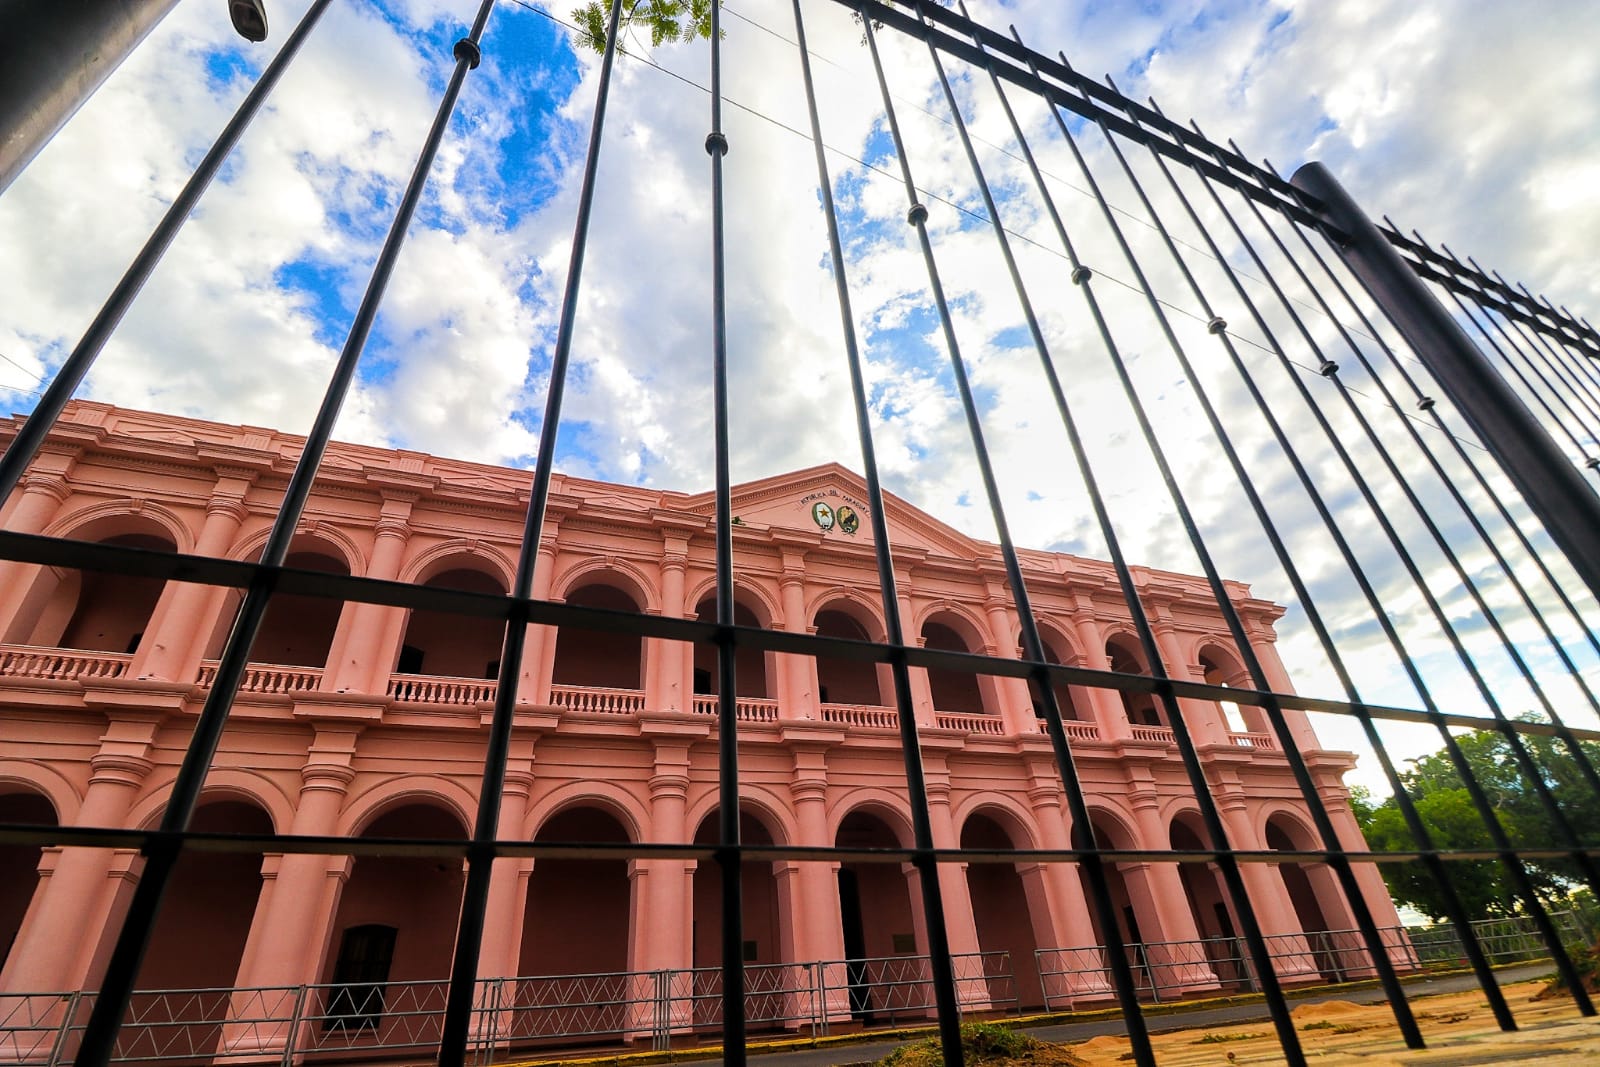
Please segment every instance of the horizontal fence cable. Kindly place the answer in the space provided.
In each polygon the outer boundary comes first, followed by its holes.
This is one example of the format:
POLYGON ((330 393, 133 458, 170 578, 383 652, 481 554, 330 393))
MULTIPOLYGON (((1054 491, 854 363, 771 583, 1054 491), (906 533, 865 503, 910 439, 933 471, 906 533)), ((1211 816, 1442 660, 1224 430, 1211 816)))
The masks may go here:
POLYGON ((873 527, 874 557, 887 642, 891 647, 889 661, 915 849, 911 862, 916 865, 930 948, 930 965, 934 974, 942 1045, 953 1067, 965 1061, 959 1033, 959 1008, 954 972, 951 964, 944 904, 935 856, 926 782, 911 687, 897 584, 894 572, 891 536, 884 504, 866 384, 848 286, 848 277, 830 176, 827 166, 800 0, 791 0, 804 91, 817 171, 818 191, 826 224, 834 284, 867 495, 869 517, 873 527))
POLYGON ((81 1067, 104 1067, 114 1053, 116 1034, 139 971, 165 891, 182 850, 182 833, 191 819, 277 581, 277 570, 284 562, 380 305, 468 71, 477 65, 478 45, 490 0, 485 0, 484 11, 469 37, 454 48, 456 62, 360 304, 262 552, 262 565, 244 596, 226 640, 216 675, 163 810, 161 827, 178 835, 154 842, 124 918, 75 1061, 81 1067))
MULTIPOLYGON (((1551 944, 1558 966, 1570 970, 1573 966, 1543 908, 1524 865, 1447 724, 1419 668, 1336 523, 1328 526, 1385 636, 1441 738, 1445 752, 1496 845, 1521 900, 1551 944)), ((1279 357, 1284 373, 1294 385, 1333 452, 1352 479, 1373 518, 1386 537, 1413 584, 1436 606, 1418 567, 1378 499, 1374 489, 1316 399, 1285 355, 1279 357)), ((1405 482, 1337 373, 1337 364, 1329 360, 1275 277, 1268 270, 1254 244, 1224 205, 1223 211, 1243 249, 1263 273, 1280 307, 1285 311, 1305 344, 1320 359, 1324 379, 1333 381, 1337 391, 1392 474, 1405 482)), ((1264 230, 1277 237, 1259 211, 1254 211, 1249 197, 1240 198, 1264 230)), ((1572 992, 1581 1009, 1592 1008, 1587 994, 1577 987, 1572 992)))

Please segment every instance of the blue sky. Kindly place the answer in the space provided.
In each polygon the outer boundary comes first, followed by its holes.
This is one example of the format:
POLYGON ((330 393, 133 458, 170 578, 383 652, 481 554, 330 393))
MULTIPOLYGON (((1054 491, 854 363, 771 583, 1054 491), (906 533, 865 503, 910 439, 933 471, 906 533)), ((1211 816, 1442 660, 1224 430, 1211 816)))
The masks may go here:
MULTIPOLYGON (((1367 206, 1589 313, 1600 307, 1600 73, 1578 41, 1600 40, 1600 11, 1590 4, 1232 2, 1141 4, 973 0, 972 14, 1096 73, 1288 171, 1307 158, 1326 161, 1367 206)), ((477 7, 467 0, 339 0, 107 349, 83 394, 105 401, 239 423, 305 429, 451 66, 450 49, 477 7)), ((489 24, 483 66, 470 75, 339 426, 347 438, 499 463, 528 463, 535 447, 596 80, 597 58, 572 51, 560 5, 549 12, 502 0, 489 24)), ((645 49, 618 64, 579 315, 560 463, 574 473, 690 491, 710 484, 706 45, 645 49)), ((182 4, 0 199, 0 389, 15 412, 70 347, 235 103, 306 4, 276 0, 266 47, 233 38, 218 3, 182 4)), ((729 302, 737 479, 833 459, 859 469, 822 224, 787 3, 749 0, 724 7, 729 189, 729 302)), ((966 438, 861 32, 839 4, 804 4, 885 479, 896 492, 977 536, 992 536, 966 438)), ((1023 543, 1104 555, 986 221, 954 209, 980 204, 923 47, 889 35, 882 43, 892 89, 1016 533, 1023 543)), ((1132 559, 1185 571, 1197 567, 1122 401, 987 79, 953 62, 948 71, 1132 559)), ((1292 601, 1215 448, 1196 435, 1196 399, 1172 360, 1045 110, 1013 93, 1011 98, 1110 314, 1120 345, 1223 569, 1280 603, 1292 601)), ((1285 506, 1286 533, 1361 663, 1371 699, 1414 700, 1266 432, 1251 426, 1238 443, 1285 506)), ((1474 702, 1424 606, 1303 418, 1293 425, 1378 582, 1453 700, 1474 702)), ((1210 352, 1199 314, 1097 132, 1072 124, 1187 347, 1210 352)), ((1292 604, 1283 644, 1304 689, 1327 693, 1326 670, 1292 604)), ((1483 629, 1441 558, 1421 550, 1428 579, 1469 632, 1483 629)), ((1133 163, 1190 252, 1200 245, 1146 157, 1133 163)), ((1240 307, 1224 312, 1244 341, 1263 344, 1240 307)), ((1227 292, 1218 267, 1191 256, 1209 291, 1227 292)), ((1298 404, 1281 375, 1266 386, 1273 403, 1298 404)), ((1212 359, 1198 373, 1226 392, 1226 375, 1212 359)), ((1339 343, 1329 323, 1311 318, 1326 345, 1339 343)), ((1467 546, 1468 566, 1483 567, 1487 552, 1467 546)), ((1395 500, 1406 534, 1423 537, 1395 500)), ((1519 637, 1530 625, 1505 604, 1519 637)))

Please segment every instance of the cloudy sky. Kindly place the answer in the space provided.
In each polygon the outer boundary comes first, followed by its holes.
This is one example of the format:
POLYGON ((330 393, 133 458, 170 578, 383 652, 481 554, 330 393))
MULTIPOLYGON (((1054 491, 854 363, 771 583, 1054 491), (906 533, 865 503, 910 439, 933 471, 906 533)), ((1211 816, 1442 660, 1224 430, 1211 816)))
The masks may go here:
MULTIPOLYGON (((972 0, 972 14, 1117 85, 1289 172, 1308 159, 1327 163, 1364 205, 1591 316, 1600 306, 1600 69, 1579 42, 1600 40, 1600 9, 1591 3, 1143 3, 972 0)), ((338 0, 151 281, 82 391, 97 400, 232 422, 305 430, 451 68, 450 46, 472 19, 475 0, 338 0)), ((535 451, 599 63, 569 44, 569 7, 501 1, 494 14, 342 416, 340 437, 492 462, 526 465, 535 451)), ((574 474, 692 491, 710 485, 708 48, 634 41, 616 73, 580 304, 559 465, 574 474)), ((271 41, 252 47, 231 35, 221 0, 186 0, 0 199, 0 402, 25 412, 306 2, 273 0, 271 41)), ((736 479, 832 460, 860 469, 789 3, 745 0, 724 6, 730 347, 736 479)), ((1121 146, 1246 361, 1446 710, 1484 711, 1475 686, 1298 389, 1316 389, 1334 435, 1358 443, 1369 419, 1534 670, 1551 675, 1554 654, 1383 399, 1385 385, 1409 397, 1397 375, 1364 376, 1337 325, 1365 336, 1349 303, 1326 312, 1278 261, 1289 302, 1278 300, 1199 182, 1179 177, 1272 330, 1257 326, 1148 155, 1121 146), (1314 375, 1313 340, 1349 370, 1350 404, 1314 375)), ((804 9, 884 477, 892 489, 976 536, 993 537, 966 434, 862 30, 839 4, 807 0, 804 9)), ((880 42, 896 108, 1017 540, 1028 545, 1105 555, 981 200, 925 47, 886 32, 880 42)), ((1007 94, 1106 311, 1140 400, 1220 569, 1290 608, 1281 644, 1302 691, 1342 696, 1198 404, 1049 111, 1035 98, 1007 94)), ((1101 342, 1001 106, 983 73, 952 62, 947 71, 1130 559, 1193 572, 1199 565, 1101 342)), ((1069 122, 1208 396, 1230 414, 1231 435, 1369 699, 1415 706, 1419 700, 1272 435, 1205 326, 1206 316, 1098 130, 1069 122)), ((1351 444, 1428 588, 1513 714, 1538 706, 1447 558, 1381 463, 1351 444)), ((1577 624, 1556 609, 1550 621, 1586 670, 1597 660, 1577 624)), ((1224 201, 1271 263, 1272 238, 1231 195, 1224 201)), ((1442 462, 1477 506, 1485 495, 1448 454, 1442 462)), ((1521 547, 1494 519, 1490 535, 1522 567, 1521 547)), ((1431 748, 1427 735, 1396 734, 1403 751, 1431 748)), ((1529 595, 1551 602, 1535 574, 1529 595)))

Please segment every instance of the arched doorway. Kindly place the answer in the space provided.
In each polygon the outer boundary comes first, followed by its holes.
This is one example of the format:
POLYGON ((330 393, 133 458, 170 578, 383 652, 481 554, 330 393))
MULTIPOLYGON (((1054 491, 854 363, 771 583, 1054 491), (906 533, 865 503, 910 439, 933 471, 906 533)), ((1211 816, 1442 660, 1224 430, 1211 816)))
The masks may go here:
MULTIPOLYGON (((819 703, 891 707, 895 705, 888 665, 834 657, 819 656, 816 660, 819 688, 819 703)), ((867 629, 855 615, 838 607, 825 607, 815 615, 814 622, 818 636, 866 642, 872 639, 867 629)))
MULTIPOLYGON (((140 644, 165 584, 163 579, 102 572, 41 568, 7 630, 6 642, 123 654, 133 653, 140 644)), ((137 532, 94 538, 95 543, 171 553, 177 548, 166 534, 137 532)))
MULTIPOLYGON (((327 984, 317 1008, 323 1043, 334 1047, 375 1043, 425 1046, 438 1041, 444 990, 448 980, 460 910, 463 878, 461 860, 399 855, 379 855, 356 858, 338 903, 323 980, 327 984)), ((462 840, 468 833, 460 817, 432 802, 417 800, 390 808, 372 820, 359 835, 363 839, 406 838, 462 840)))
MULTIPOLYGON (((505 623, 501 620, 419 609, 411 611, 393 673, 404 675, 423 675, 470 679, 497 678, 504 639, 505 623)), ((504 596, 507 590, 502 580, 482 570, 462 565, 437 572, 421 584, 428 587, 504 596)))
MULTIPOLYGON (((0 968, 6 964, 39 883, 38 870, 44 850, 38 845, 0 844, 0 968)), ((25 825, 54 826, 58 824, 58 815, 50 801, 44 795, 28 791, 19 791, 0 795, 0 825, 25 825)))
MULTIPOLYGON (((1109 639, 1105 648, 1111 671, 1123 674, 1149 676, 1151 672, 1143 654, 1131 639, 1119 636, 1109 639)), ((1165 713, 1152 694, 1122 690, 1119 694, 1129 722, 1136 725, 1168 726, 1165 713)))
MULTIPOLYGON (((629 861, 621 857, 537 857, 528 882, 518 966, 519 977, 511 994, 513 1039, 564 1038, 576 1035, 620 1034, 639 1029, 631 999, 644 995, 629 973, 634 921, 675 921, 670 916, 638 916, 634 908, 629 861)), ((593 804, 578 804, 555 813, 538 829, 534 841, 545 844, 625 844, 631 840, 627 828, 612 812, 593 804)))
MULTIPOLYGON (((741 645, 735 653, 736 697, 770 698, 769 678, 775 676, 769 654, 760 649, 741 645)), ((720 692, 717 652, 715 648, 704 642, 694 644, 693 689, 696 694, 714 695, 720 692)), ((735 598, 734 625, 748 627, 761 627, 766 625, 754 610, 741 599, 735 598)), ((716 622, 715 596, 706 596, 696 607, 696 619, 701 622, 716 622)))
MULTIPOLYGON (((1138 915, 1133 904, 1126 878, 1119 862, 1109 860, 1102 864, 1117 922, 1117 931, 1125 946, 1129 963, 1133 970, 1136 984, 1144 991, 1152 987, 1152 972, 1138 915)), ((1073 848, 1079 850, 1094 848, 1121 849, 1132 847, 1132 837, 1110 817, 1101 812, 1091 812, 1092 835, 1084 826, 1072 826, 1071 843, 1073 848)), ((1108 941, 1100 910, 1094 903, 1095 899, 1084 864, 1076 864, 1084 898, 1088 905, 1091 922, 1098 944, 1104 948, 1108 941)), ((1111 977, 1108 971, 1103 976, 1105 982, 1110 985, 1111 977)))
MULTIPOLYGON (((985 953, 1007 952, 1015 989, 1008 989, 1000 979, 990 978, 990 1001, 998 1005, 1007 1003, 1014 992, 1019 1007, 1033 1007, 1045 1004, 1036 961, 1037 939, 1033 913, 1023 879, 1015 864, 970 862, 967 866, 967 881, 980 949, 985 953)), ((979 810, 968 817, 961 829, 960 848, 993 851, 1014 851, 1019 845, 996 818, 979 810)), ((994 972, 986 958, 985 974, 994 972)))
MULTIPOLYGON (((914 972, 896 961, 927 954, 920 912, 914 907, 904 863, 879 863, 853 859, 841 862, 837 880, 851 1014, 872 1023, 882 1016, 893 1017, 898 1006, 904 1015, 902 986, 890 983, 914 972)), ((881 814, 860 807, 845 815, 836 834, 836 846, 854 848, 899 848, 906 844, 881 814)))
MULTIPOLYGON (((172 1054, 172 1049, 205 1048, 216 1043, 216 1029, 229 1018, 232 994, 262 887, 263 857, 256 852, 197 852, 190 848, 179 857, 158 913, 127 1015, 140 1024, 123 1026, 118 1053, 131 1057, 172 1054)), ((229 798, 201 802, 189 827, 202 833, 271 834, 274 828, 269 815, 253 802, 229 798)))
MULTIPOLYGON (((1299 925, 1313 954, 1317 969, 1327 981, 1338 981, 1346 977, 1340 946, 1335 944, 1315 881, 1323 882, 1328 893, 1337 893, 1331 873, 1324 865, 1279 862, 1277 869, 1299 925)), ((1275 851, 1308 851, 1317 849, 1307 832, 1279 814, 1268 820, 1265 835, 1266 847, 1275 851)), ((1333 902, 1337 908, 1343 902, 1333 902)))
MULTIPOLYGON (((289 594, 275 594, 272 598, 251 651, 251 659, 257 663, 307 667, 325 667, 344 604, 338 599, 289 594)), ((349 575, 349 569, 343 559, 329 552, 308 548, 288 553, 285 559, 285 567, 336 575, 349 575)))
MULTIPOLYGON (((559 628, 552 679, 554 684, 638 691, 643 688, 643 640, 636 634, 616 633, 568 626, 559 628)), ((637 614, 641 613, 641 606, 633 596, 619 588, 607 584, 589 583, 569 592, 564 600, 570 605, 637 614)))
MULTIPOLYGON (((1227 985, 1247 986, 1249 979, 1244 943, 1238 936, 1236 919, 1213 864, 1186 863, 1177 864, 1181 882, 1198 932, 1204 945, 1205 955, 1219 981, 1227 985)), ((1171 825, 1170 848, 1179 851, 1207 851, 1197 816, 1191 813, 1177 816, 1171 825)))
MULTIPOLYGON (((1090 706, 1085 695, 1079 688, 1054 680, 1051 689, 1064 721, 1092 721, 1092 716, 1086 711, 1090 706)), ((1040 635, 1046 662, 1054 665, 1077 666, 1078 658, 1070 652, 1070 647, 1060 637, 1041 628, 1040 635)), ((1045 715, 1042 705, 1035 695, 1034 706, 1036 716, 1042 719, 1045 715)), ((1020 632, 1018 638, 1019 648, 1022 644, 1020 632)))
MULTIPOLYGON (((628 859, 595 857, 583 858, 547 857, 536 859, 528 887, 518 970, 523 975, 598 975, 626 972, 629 968, 631 903, 628 859)), ((548 819, 536 833, 535 843, 627 844, 631 837, 617 816, 598 806, 584 805, 565 808, 548 819)))
MULTIPOLYGON (((984 690, 993 682, 990 678, 973 673, 939 668, 927 668, 927 675, 934 709, 939 712, 962 714, 997 714, 997 705, 986 702, 984 690)), ((921 636, 924 647, 931 650, 970 653, 982 651, 983 643, 966 621, 947 612, 930 617, 922 626, 921 636)))
MULTIPOLYGON (((742 934, 741 957, 746 965, 746 1023, 755 1027, 779 1025, 793 1016, 793 975, 780 965, 793 961, 792 917, 782 908, 774 861, 745 860, 740 867, 742 934)), ((696 975, 696 1025, 721 1024, 720 975, 716 970, 722 963, 722 867, 713 861, 700 861, 693 874, 693 959, 696 975)), ((777 843, 767 824, 747 809, 740 812, 740 843, 757 846, 777 843)), ((714 845, 719 841, 719 812, 715 808, 702 819, 694 837, 695 844, 714 845)))

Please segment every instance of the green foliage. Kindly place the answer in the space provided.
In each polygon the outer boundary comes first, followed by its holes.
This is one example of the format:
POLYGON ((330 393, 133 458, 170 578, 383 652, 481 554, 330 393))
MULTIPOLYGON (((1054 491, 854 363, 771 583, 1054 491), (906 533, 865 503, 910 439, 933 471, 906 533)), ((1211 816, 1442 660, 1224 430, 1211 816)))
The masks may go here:
MULTIPOLYGON (((1513 844, 1520 848, 1558 847, 1565 843, 1528 777, 1522 771, 1505 736, 1497 731, 1475 731, 1455 738, 1462 758, 1483 790, 1498 821, 1513 844)), ((1401 778, 1435 847, 1442 849, 1492 849, 1491 832, 1482 820, 1449 753, 1443 750, 1415 760, 1401 778)), ((1585 781, 1571 750, 1556 738, 1522 734, 1522 741, 1544 782, 1581 841, 1589 844, 1600 838, 1600 799, 1585 781)), ((1508 915, 1522 908, 1499 861, 1450 861, 1446 861, 1453 885, 1472 919, 1508 915)), ((1352 790, 1352 808, 1373 851, 1407 851, 1419 848, 1392 796, 1375 805, 1366 790, 1352 790)), ((1442 894, 1420 863, 1381 865, 1393 898, 1439 920, 1445 917, 1442 894)), ((1558 901, 1567 897, 1579 875, 1571 859, 1528 859, 1528 872, 1541 896, 1558 901)), ((1582 743, 1590 762, 1600 766, 1600 744, 1582 743)))
MULTIPOLYGON (((712 0, 625 0, 620 15, 618 51, 628 54, 627 42, 637 39, 634 30, 648 33, 651 48, 675 41, 687 42, 710 37, 712 0)), ((572 12, 578 28, 578 43, 599 52, 604 51, 609 20, 609 5, 599 0, 592 1, 572 12)))
MULTIPOLYGON (((1026 1034, 989 1023, 962 1023, 961 1030, 964 1059, 968 1064, 978 1064, 1023 1056, 1038 1043, 1026 1034)), ((938 1037, 899 1047, 878 1063, 885 1067, 936 1067, 943 1063, 942 1046, 938 1037)))

